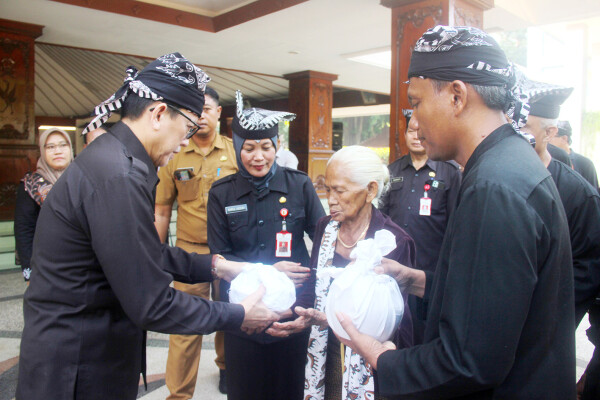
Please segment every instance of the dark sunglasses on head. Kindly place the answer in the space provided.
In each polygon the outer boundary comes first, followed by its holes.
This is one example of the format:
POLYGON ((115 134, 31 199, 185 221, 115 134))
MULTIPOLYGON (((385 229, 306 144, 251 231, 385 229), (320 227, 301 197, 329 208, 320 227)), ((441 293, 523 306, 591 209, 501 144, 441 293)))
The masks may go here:
MULTIPOLYGON (((185 139, 189 139, 196 134, 200 127, 197 123, 193 121, 186 115, 176 107, 171 105, 167 103, 164 103, 168 106, 167 107, 174 111, 178 114, 182 116, 194 125, 193 127, 189 128, 187 135, 186 133, 185 139)), ((155 108, 153 107, 148 110, 152 112, 155 108)))

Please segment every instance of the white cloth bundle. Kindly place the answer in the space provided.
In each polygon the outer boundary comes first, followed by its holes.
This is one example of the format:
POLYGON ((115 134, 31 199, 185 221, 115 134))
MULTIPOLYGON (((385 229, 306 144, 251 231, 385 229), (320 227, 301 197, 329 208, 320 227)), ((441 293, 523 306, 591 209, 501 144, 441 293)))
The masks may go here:
POLYGON ((404 310, 404 302, 397 283, 393 278, 384 274, 377 274, 372 270, 381 263, 382 257, 396 248, 395 236, 387 230, 380 230, 375 233, 374 238, 360 241, 349 257, 357 260, 345 268, 323 268, 318 275, 319 280, 331 277, 335 278, 330 287, 325 304, 325 311, 329 326, 341 337, 349 339, 347 334, 337 319, 335 312, 343 312, 351 318, 353 323, 360 332, 373 337, 382 342, 388 340, 393 334, 402 318, 404 310))
POLYGON ((290 308, 296 302, 296 293, 294 284, 285 273, 279 271, 271 265, 258 264, 249 264, 244 267, 242 271, 236 278, 232 280, 229 293, 229 298, 231 303, 239 304, 249 295, 255 292, 259 287, 261 283, 265 286, 266 292, 262 300, 266 307, 275 312, 282 312, 290 308))

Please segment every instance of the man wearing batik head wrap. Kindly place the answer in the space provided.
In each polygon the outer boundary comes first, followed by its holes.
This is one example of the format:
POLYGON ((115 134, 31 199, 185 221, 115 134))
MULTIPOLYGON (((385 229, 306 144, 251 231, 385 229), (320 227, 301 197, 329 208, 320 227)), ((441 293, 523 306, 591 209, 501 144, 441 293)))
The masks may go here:
POLYGON ((600 392, 597 381, 600 374, 600 328, 600 307, 597 298, 600 294, 600 198, 596 188, 589 184, 586 179, 567 165, 556 160, 554 155, 546 148, 548 144, 565 125, 558 122, 560 106, 568 97, 573 89, 530 80, 523 76, 519 83, 522 92, 529 97, 530 111, 527 123, 523 129, 536 137, 536 152, 551 174, 560 195, 568 221, 571 241, 574 275, 575 303, 575 321, 577 326, 588 311, 591 327, 587 332, 588 338, 597 347, 592 358, 577 387, 582 400, 597 399, 600 392))
POLYGON ((173 53, 156 59, 140 72, 130 66, 124 85, 112 96, 95 109, 96 117, 83 133, 102 125, 110 116, 110 112, 122 108, 122 120, 101 136, 74 161, 53 187, 40 212, 33 249, 31 283, 24 297, 24 327, 21 344, 16 399, 136 399, 140 372, 145 379, 145 330, 183 334, 205 334, 216 330, 241 329, 250 333, 263 328, 279 318, 260 303, 261 291, 254 292, 249 302, 239 305, 211 302, 168 287, 173 280, 193 283, 210 281, 216 277, 232 279, 244 265, 215 256, 190 254, 180 249, 161 245, 154 223, 154 192, 158 179, 155 168, 165 165, 169 159, 197 130, 197 121, 204 106, 204 89, 209 77, 178 53, 173 53))
POLYGON ((555 145, 566 152, 570 159, 570 163, 574 170, 584 177, 592 186, 598 189, 599 187, 596 169, 592 161, 588 158, 576 152, 571 149, 572 139, 572 129, 569 121, 558 121, 557 127, 558 131, 556 136, 550 140, 551 144, 555 145))
POLYGON ((429 306, 424 344, 407 349, 395 350, 356 330, 347 316, 337 314, 352 340, 348 344, 364 356, 377 371, 380 394, 411 398, 510 399, 573 399, 575 395, 575 374, 573 280, 567 221, 550 174, 539 161, 531 145, 531 139, 506 122, 505 114, 511 104, 516 112, 528 109, 517 105, 519 97, 511 89, 514 83, 513 71, 502 50, 490 36, 476 28, 439 26, 428 30, 418 41, 410 59, 408 96, 414 110, 412 118, 429 157, 435 160, 455 160, 465 168, 456 206, 450 218, 434 276, 385 260, 382 269, 393 276, 406 291, 428 298, 429 306))
POLYGON ((536 140, 535 150, 544 165, 551 174, 559 193, 568 220, 573 264, 575 297, 575 321, 577 326, 600 291, 600 197, 596 189, 568 165, 556 160, 547 149, 550 139, 556 135, 560 106, 569 96, 573 89, 534 81, 521 77, 519 84, 522 93, 529 97, 530 112, 523 130, 533 135, 536 140))

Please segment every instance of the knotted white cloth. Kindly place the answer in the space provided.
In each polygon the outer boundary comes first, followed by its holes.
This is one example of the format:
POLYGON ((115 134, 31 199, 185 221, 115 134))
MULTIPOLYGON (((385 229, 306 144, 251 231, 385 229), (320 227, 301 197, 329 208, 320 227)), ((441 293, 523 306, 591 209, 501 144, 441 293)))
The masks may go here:
POLYGON ((261 283, 265 286, 266 292, 262 300, 266 307, 275 312, 282 312, 290 308, 296 302, 296 293, 294 284, 290 278, 284 273, 269 265, 265 265, 257 263, 246 265, 238 276, 232 280, 229 293, 229 298, 231 303, 239 304, 249 295, 256 291, 259 287, 261 283))

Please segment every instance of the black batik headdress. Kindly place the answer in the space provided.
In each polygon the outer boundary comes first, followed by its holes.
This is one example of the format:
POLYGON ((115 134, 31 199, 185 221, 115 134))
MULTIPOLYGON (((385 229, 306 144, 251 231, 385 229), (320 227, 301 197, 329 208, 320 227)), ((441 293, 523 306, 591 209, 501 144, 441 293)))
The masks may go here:
POLYGON ((559 117, 560 111, 560 107, 564 101, 568 98, 574 89, 570 87, 561 86, 532 80, 527 78, 523 73, 519 78, 518 85, 520 93, 526 98, 530 108, 529 115, 536 116, 543 118, 554 119, 559 117))
POLYGON ((126 98, 132 93, 141 97, 158 101, 164 100, 169 103, 191 111, 201 117, 204 104, 204 93, 206 86, 210 79, 204 72, 189 61, 179 53, 172 53, 163 56, 150 63, 140 72, 133 66, 129 66, 126 70, 127 75, 122 86, 110 97, 95 108, 93 113, 95 117, 81 133, 84 134, 99 127, 109 119, 112 112, 121 109, 126 98))
POLYGON ((488 86, 503 86, 511 92, 511 100, 509 108, 503 112, 513 111, 513 128, 533 145, 535 141, 534 137, 518 130, 526 124, 528 108, 516 84, 515 68, 507 58, 504 52, 493 38, 482 30, 472 27, 455 27, 438 25, 424 33, 417 42, 414 48, 408 73, 409 78, 414 77, 427 78, 444 81, 460 80, 473 85, 488 86))
POLYGON ((273 162, 269 171, 265 176, 258 178, 251 175, 246 169, 241 159, 241 152, 243 144, 247 140, 254 140, 259 141, 263 139, 270 139, 277 150, 278 123, 285 120, 292 121, 297 115, 293 113, 267 110, 259 108, 252 108, 244 109, 243 97, 241 92, 237 89, 236 94, 236 113, 232 122, 233 143, 240 174, 247 179, 260 192, 267 188, 277 169, 277 163, 273 162))
POLYGON ((266 138, 276 137, 278 133, 278 123, 285 120, 290 121, 296 118, 296 114, 288 112, 266 110, 259 108, 250 108, 244 109, 242 93, 238 89, 236 92, 236 112, 232 124, 232 131, 240 137, 244 139, 249 139, 260 140, 266 138))

